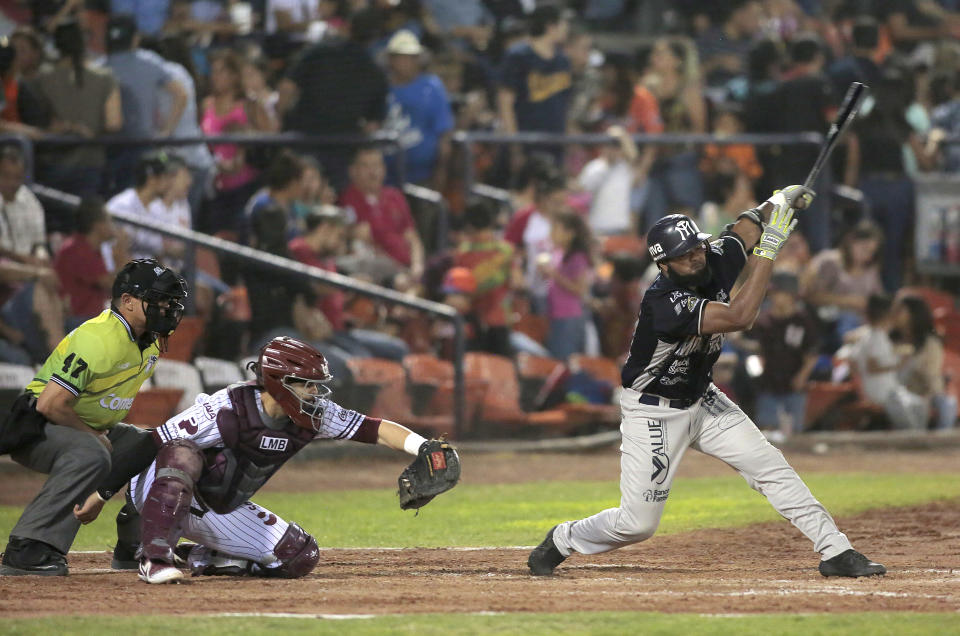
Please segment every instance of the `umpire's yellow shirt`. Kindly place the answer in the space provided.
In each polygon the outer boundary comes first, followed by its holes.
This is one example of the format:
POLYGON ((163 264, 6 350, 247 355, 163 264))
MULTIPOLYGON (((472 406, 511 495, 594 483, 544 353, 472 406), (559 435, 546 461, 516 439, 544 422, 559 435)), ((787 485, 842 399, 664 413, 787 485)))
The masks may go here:
POLYGON ((142 351, 129 324, 120 314, 111 310, 106 310, 97 316, 85 322, 67 335, 46 360, 36 377, 25 389, 38 397, 49 380, 55 382, 77 396, 74 410, 82 421, 94 429, 103 430, 111 428, 125 417, 142 383, 152 375, 159 356, 159 347, 155 341, 142 351))

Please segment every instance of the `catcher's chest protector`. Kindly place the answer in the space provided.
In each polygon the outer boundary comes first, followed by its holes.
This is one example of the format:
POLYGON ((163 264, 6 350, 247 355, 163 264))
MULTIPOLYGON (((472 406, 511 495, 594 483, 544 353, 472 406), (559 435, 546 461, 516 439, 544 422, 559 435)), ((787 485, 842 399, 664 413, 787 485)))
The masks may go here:
POLYGON ((255 387, 242 385, 229 389, 229 395, 234 409, 221 409, 217 416, 217 424, 225 447, 208 452, 203 473, 197 485, 198 497, 211 509, 220 515, 233 510, 253 496, 284 463, 312 440, 316 433, 297 426, 291 422, 283 430, 274 430, 265 425, 257 408, 255 387))

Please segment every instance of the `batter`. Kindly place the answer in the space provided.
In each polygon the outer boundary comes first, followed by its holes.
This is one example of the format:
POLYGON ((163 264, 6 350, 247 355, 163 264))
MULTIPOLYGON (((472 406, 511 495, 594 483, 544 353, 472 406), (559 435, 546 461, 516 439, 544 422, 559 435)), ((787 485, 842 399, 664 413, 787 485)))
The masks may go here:
POLYGON ((813 192, 799 185, 777 192, 760 207, 743 213, 713 242, 686 216, 675 214, 660 219, 647 235, 648 250, 661 272, 644 296, 628 359, 622 371, 621 505, 581 520, 564 522, 551 529, 542 543, 531 552, 527 563, 533 575, 548 575, 572 553, 597 554, 646 540, 655 533, 681 458, 689 446, 731 465, 786 518, 811 540, 822 558, 818 569, 822 575, 855 577, 884 574, 887 570, 855 550, 829 514, 783 457, 735 403, 713 385, 710 374, 722 348, 724 334, 749 328, 757 316, 779 251, 795 227, 794 210, 806 208, 813 199, 813 192), (745 267, 744 283, 731 299, 731 289, 745 267))

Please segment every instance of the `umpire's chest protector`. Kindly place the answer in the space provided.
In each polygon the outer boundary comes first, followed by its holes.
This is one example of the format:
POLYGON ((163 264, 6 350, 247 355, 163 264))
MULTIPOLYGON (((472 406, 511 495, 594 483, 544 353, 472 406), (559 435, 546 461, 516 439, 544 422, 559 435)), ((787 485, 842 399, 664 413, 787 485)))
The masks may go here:
POLYGON ((257 406, 256 393, 258 389, 241 384, 228 391, 233 409, 221 409, 217 415, 217 424, 225 447, 208 452, 206 465, 198 484, 198 493, 205 504, 216 513, 224 514, 235 509, 253 496, 284 463, 312 440, 316 434, 292 423, 280 430, 269 428, 264 422, 257 406))

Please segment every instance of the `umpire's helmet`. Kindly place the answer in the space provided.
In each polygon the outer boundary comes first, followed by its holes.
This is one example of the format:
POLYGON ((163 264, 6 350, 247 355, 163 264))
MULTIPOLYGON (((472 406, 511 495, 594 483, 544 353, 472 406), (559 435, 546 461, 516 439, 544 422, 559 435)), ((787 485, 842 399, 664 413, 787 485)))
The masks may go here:
POLYGON ((116 275, 112 288, 112 297, 118 300, 125 292, 143 301, 145 305, 146 330, 162 338, 169 336, 177 327, 183 315, 184 307, 181 302, 187 295, 186 279, 172 269, 162 266, 156 259, 136 259, 127 263, 116 275), (167 306, 160 306, 165 300, 167 306))
POLYGON ((319 431, 330 390, 324 383, 334 380, 325 357, 311 345, 300 340, 284 336, 275 338, 262 347, 257 362, 249 364, 259 384, 278 402, 285 412, 298 426, 319 431))
POLYGON ((656 263, 681 256, 710 238, 710 234, 701 232, 695 222, 690 218, 681 214, 671 214, 659 219, 650 230, 647 235, 647 244, 650 255, 656 263))

